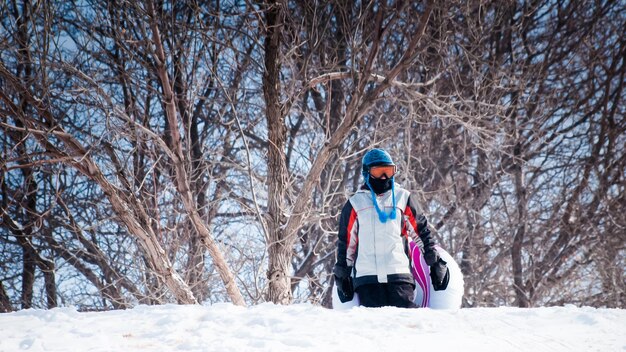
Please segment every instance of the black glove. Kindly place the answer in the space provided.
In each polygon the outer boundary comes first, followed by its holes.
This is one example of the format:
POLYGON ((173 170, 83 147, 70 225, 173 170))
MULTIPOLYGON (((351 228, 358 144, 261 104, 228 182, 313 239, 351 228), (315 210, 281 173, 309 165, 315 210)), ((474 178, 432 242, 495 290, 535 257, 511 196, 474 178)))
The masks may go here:
POLYGON ((433 287, 435 291, 445 290, 447 288, 449 281, 449 270, 447 267, 447 263, 442 259, 438 257, 437 262, 430 266, 430 274, 433 287))
POLYGON ((423 214, 420 214, 416 219, 417 228, 419 236, 423 236, 429 234, 430 234, 430 230, 428 229, 427 220, 423 214))
POLYGON ((440 258, 437 252, 434 248, 425 248, 424 251, 424 259, 426 263, 428 266, 432 266, 437 263, 440 258))
POLYGON ((350 275, 352 267, 339 266, 337 264, 334 268, 334 273, 337 290, 340 301, 343 303, 350 301, 354 298, 354 291, 352 279, 350 275))

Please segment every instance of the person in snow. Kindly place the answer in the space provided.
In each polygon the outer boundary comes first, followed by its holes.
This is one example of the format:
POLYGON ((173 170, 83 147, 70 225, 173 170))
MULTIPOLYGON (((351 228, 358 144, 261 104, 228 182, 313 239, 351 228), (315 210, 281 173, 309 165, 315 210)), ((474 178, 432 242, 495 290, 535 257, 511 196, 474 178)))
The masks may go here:
POLYGON ((362 306, 371 307, 393 306, 408 308, 415 308, 414 297, 415 282, 411 272, 408 245, 409 238, 421 246, 425 260, 429 268, 434 290, 442 290, 446 288, 449 278, 449 272, 446 263, 438 256, 425 216, 417 214, 410 192, 393 183, 397 168, 390 155, 382 149, 371 149, 362 158, 362 174, 365 181, 359 190, 347 201, 342 210, 339 223, 337 250, 337 260, 334 270, 337 292, 342 303, 351 301, 356 291, 362 306))

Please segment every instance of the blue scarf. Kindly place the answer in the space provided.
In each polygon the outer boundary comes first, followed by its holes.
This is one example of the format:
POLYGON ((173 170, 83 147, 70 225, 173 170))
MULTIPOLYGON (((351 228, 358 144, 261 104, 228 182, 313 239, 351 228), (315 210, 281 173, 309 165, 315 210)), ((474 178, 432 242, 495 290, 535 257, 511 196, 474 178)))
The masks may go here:
POLYGON ((372 187, 369 182, 369 177, 366 177, 365 181, 370 191, 373 203, 378 214, 379 219, 382 223, 386 223, 387 219, 392 219, 392 220, 396 218, 396 207, 395 190, 395 186, 394 177, 391 178, 392 188, 391 187, 392 195, 392 203, 393 207, 389 214, 386 213, 382 210, 380 208, 377 201, 375 192, 374 192, 372 187))

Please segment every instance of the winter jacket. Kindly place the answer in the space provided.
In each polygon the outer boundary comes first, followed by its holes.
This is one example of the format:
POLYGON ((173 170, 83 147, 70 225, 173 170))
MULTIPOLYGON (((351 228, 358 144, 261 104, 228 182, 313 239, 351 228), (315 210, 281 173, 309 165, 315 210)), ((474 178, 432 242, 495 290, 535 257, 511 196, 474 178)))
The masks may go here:
MULTIPOLYGON (((357 191, 343 207, 339 221, 337 266, 346 267, 353 267, 354 289, 362 285, 376 283, 400 282, 415 283, 410 268, 408 245, 409 238, 413 240, 423 248, 433 248, 434 244, 431 240, 430 232, 426 227, 419 235, 416 219, 416 209, 410 196, 410 192, 400 187, 396 183, 395 190, 397 216, 393 219, 388 219, 384 224, 380 221, 373 204, 370 191, 366 186, 357 191)), ((390 190, 377 196, 378 205, 388 213, 392 207, 392 195, 390 190)))

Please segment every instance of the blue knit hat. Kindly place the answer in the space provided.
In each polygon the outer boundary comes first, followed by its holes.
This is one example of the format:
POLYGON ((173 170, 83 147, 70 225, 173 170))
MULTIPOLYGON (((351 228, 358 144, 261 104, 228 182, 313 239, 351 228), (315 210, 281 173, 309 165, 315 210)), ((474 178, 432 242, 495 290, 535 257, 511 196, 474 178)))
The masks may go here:
POLYGON ((391 165, 395 165, 390 155, 382 149, 375 148, 368 151, 364 156, 362 160, 362 174, 365 180, 365 183, 370 190, 371 196, 380 221, 384 223, 389 219, 396 219, 396 205, 394 181, 394 176, 391 177, 390 181, 392 184, 392 202, 393 208, 389 214, 380 209, 377 201, 375 192, 369 182, 369 171, 372 166, 391 165))
POLYGON ((375 148, 377 149, 372 149, 367 152, 363 157, 362 162, 362 173, 367 180, 369 172, 369 168, 373 166, 388 165, 395 165, 391 157, 387 152, 382 149, 375 148))

